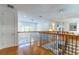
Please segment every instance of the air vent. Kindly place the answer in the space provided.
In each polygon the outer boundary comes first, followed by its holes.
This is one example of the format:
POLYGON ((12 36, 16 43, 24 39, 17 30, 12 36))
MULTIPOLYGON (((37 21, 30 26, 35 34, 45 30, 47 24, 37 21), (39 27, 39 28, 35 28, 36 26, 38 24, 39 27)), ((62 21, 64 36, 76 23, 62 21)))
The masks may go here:
POLYGON ((8 3, 7 7, 12 8, 14 8, 14 6, 13 6, 9 4, 8 3))

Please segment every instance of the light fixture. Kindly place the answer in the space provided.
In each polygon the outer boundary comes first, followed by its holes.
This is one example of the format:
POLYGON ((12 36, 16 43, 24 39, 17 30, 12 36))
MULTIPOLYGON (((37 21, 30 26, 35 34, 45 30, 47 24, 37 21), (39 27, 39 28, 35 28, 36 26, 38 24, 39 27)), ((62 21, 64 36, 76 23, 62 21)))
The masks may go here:
POLYGON ((59 19, 63 18, 64 13, 65 9, 64 8, 60 8, 59 10, 58 8, 57 15, 57 19, 59 19))
POLYGON ((59 9, 58 13, 59 12, 61 15, 64 11, 64 9, 59 9))

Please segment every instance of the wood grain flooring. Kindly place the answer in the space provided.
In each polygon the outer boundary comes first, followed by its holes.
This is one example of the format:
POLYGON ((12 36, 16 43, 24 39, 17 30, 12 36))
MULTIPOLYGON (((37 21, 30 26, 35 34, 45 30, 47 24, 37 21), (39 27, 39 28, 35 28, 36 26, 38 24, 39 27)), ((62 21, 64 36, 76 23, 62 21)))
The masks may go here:
POLYGON ((21 47, 19 45, 18 50, 18 54, 21 55, 54 55, 54 53, 53 52, 42 47, 40 46, 45 44, 49 42, 45 40, 43 41, 36 41, 32 44, 34 45, 29 46, 25 46, 21 47))
POLYGON ((54 53, 41 47, 36 46, 34 47, 23 47, 19 48, 19 55, 53 55, 54 53))
POLYGON ((12 47, 8 48, 0 49, 0 55, 17 55, 17 47, 12 47))
MULTIPOLYGON (((3 49, 0 50, 0 55, 54 55, 54 53, 49 50, 47 50, 39 46, 38 45, 40 44, 36 45, 38 44, 34 42, 35 44, 31 46, 27 46, 19 47, 20 46, 16 47, 12 47, 3 49)), ((43 44, 42 42, 41 44, 43 44)), ((45 42, 44 41, 44 43, 45 43, 45 42)))

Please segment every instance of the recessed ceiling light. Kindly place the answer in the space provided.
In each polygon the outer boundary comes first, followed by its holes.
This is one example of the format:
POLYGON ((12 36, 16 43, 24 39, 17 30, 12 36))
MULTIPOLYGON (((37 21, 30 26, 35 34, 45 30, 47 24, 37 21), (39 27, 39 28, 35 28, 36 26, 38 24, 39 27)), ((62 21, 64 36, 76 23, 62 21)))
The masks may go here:
POLYGON ((43 16, 38 16, 41 18, 43 16))

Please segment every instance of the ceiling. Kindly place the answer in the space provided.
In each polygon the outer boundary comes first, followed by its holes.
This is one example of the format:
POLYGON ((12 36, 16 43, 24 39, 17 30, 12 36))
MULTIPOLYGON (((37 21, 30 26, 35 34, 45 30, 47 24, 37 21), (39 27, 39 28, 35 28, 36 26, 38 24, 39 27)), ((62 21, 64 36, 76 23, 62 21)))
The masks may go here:
POLYGON ((49 22, 54 21, 56 21, 54 20, 59 21, 69 18, 79 18, 79 4, 17 4, 13 6, 15 6, 15 7, 18 11, 18 19, 22 21, 28 21, 41 22, 46 22, 51 21, 49 22))

